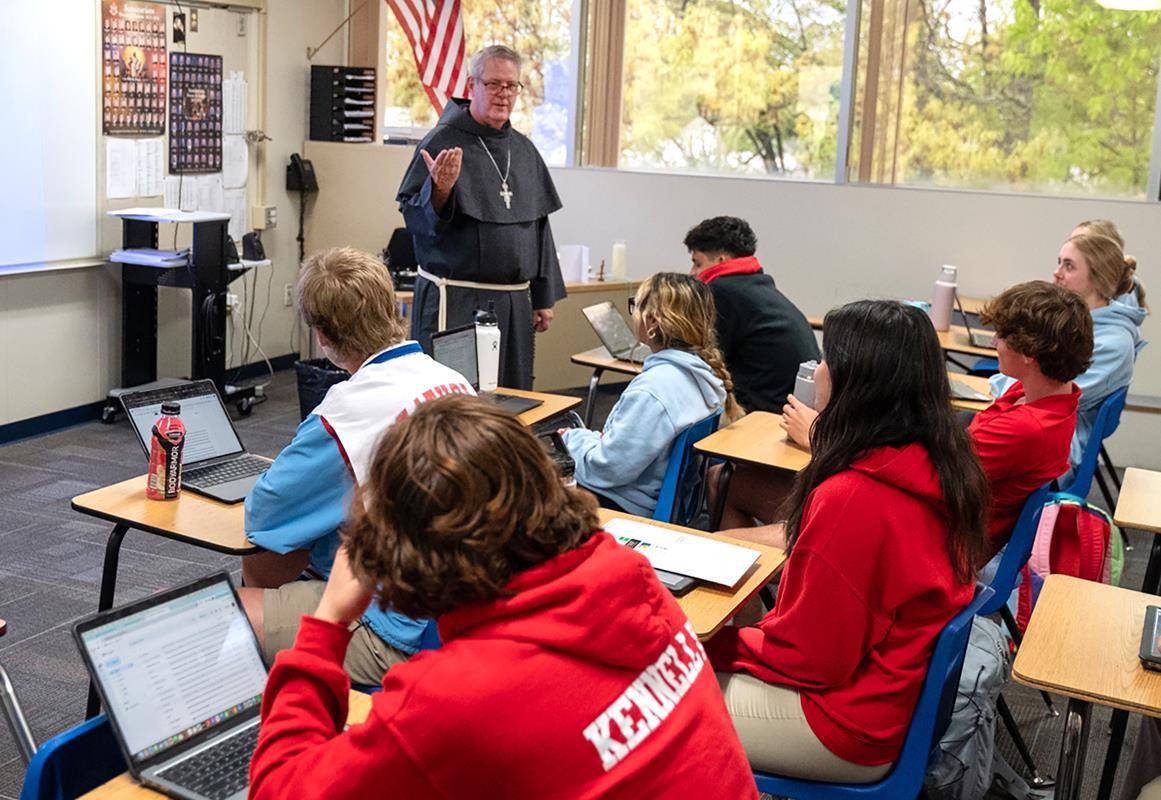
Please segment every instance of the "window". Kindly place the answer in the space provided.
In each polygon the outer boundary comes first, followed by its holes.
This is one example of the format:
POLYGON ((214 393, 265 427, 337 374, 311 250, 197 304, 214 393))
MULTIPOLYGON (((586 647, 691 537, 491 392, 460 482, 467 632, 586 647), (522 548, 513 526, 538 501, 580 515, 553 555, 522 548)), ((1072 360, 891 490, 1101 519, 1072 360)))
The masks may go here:
MULTIPOLYGON (((568 163, 572 137, 576 82, 572 45, 573 0, 464 0, 461 5, 467 58, 487 44, 506 44, 520 53, 524 60, 522 79, 526 87, 512 115, 513 126, 530 137, 549 165, 562 165, 568 163)), ((393 17, 388 13, 386 49, 387 99, 384 118, 389 132, 423 133, 436 123, 436 115, 418 79, 414 60, 405 36, 393 17)))
POLYGON ((1113 11, 1084 0, 865 0, 863 5, 850 179, 875 182, 1144 198, 1149 177, 1161 43, 1161 12, 1113 11))
POLYGON ((753 0, 747 3, 718 0, 626 0, 623 100, 620 135, 620 166, 781 176, 829 180, 834 176, 846 3, 835 0, 753 0))

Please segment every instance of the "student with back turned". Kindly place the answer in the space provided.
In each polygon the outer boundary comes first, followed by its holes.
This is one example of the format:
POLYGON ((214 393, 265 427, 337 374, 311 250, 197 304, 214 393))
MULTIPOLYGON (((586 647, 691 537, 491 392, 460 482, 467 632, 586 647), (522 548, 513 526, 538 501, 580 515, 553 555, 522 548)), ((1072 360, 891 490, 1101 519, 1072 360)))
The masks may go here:
POLYGON ((738 402, 747 411, 759 410, 778 413, 793 389, 799 364, 820 358, 814 333, 801 311, 777 289, 773 278, 764 272, 755 255, 757 239, 748 223, 740 218, 723 216, 704 220, 689 231, 683 241, 691 256, 691 274, 709 286, 715 302, 717 340, 732 378, 738 402))
MULTIPOLYGON (((316 606, 324 585, 320 580, 296 580, 306 567, 323 576, 329 574, 338 544, 338 528, 346 521, 353 489, 364 481, 374 447, 383 431, 427 400, 450 393, 474 393, 467 379, 424 354, 416 342, 404 340, 404 325, 386 268, 377 257, 349 248, 338 248, 313 255, 302 264, 296 290, 298 309, 313 332, 322 352, 353 375, 350 379, 331 387, 323 401, 300 425, 291 443, 280 454, 246 499, 245 529, 248 539, 266 551, 242 558, 245 585, 238 592, 268 660, 292 644, 302 616, 316 606)), ((351 624, 354 636, 346 658, 347 671, 360 684, 378 684, 386 670, 417 651, 427 622, 376 606, 351 624)))
POLYGON ((512 798, 516 800, 678 798, 757 800, 757 789, 703 649, 674 598, 662 587, 645 558, 600 531, 594 498, 578 488, 566 486, 536 438, 513 417, 482 400, 461 396, 437 399, 386 431, 371 464, 324 595, 303 622, 293 648, 278 655, 264 694, 260 737, 251 768, 251 798, 512 798), (397 608, 413 617, 437 617, 442 645, 388 671, 366 722, 344 730, 350 683, 341 665, 350 638, 349 625, 369 606, 397 608))

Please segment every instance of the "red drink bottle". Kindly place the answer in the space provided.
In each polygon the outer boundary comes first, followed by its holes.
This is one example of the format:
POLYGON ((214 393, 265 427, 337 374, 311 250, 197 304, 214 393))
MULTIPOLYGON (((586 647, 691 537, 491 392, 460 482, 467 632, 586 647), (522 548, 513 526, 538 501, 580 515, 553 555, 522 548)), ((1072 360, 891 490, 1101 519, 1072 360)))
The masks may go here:
POLYGON ((156 500, 167 500, 176 499, 180 494, 181 482, 182 455, 186 431, 179 415, 181 406, 175 402, 167 402, 162 405, 161 414, 152 429, 150 457, 146 491, 148 498, 156 500))

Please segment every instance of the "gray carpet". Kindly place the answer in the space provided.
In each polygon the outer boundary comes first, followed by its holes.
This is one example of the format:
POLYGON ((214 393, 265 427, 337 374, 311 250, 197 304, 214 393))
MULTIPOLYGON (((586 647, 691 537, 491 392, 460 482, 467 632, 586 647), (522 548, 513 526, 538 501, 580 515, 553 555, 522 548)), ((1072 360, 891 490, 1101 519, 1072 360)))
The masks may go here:
MULTIPOLYGON (((0 661, 10 673, 39 742, 83 720, 87 678, 71 637, 71 624, 96 609, 104 546, 111 526, 70 510, 69 501, 75 495, 142 473, 145 460, 125 420, 110 426, 94 423, 0 447, 0 617, 8 621, 9 633, 0 639, 0 661)), ((237 571, 239 560, 132 530, 122 546, 116 601, 121 604, 222 568, 237 571)), ((273 456, 291 439, 299 418, 293 372, 281 372, 267 391, 268 400, 236 424, 246 446, 256 453, 273 456)), ((1042 771, 1055 774, 1063 718, 1048 718, 1038 694, 1011 684, 1004 692, 1042 771)), ((1108 711, 1097 707, 1093 714, 1083 797, 1094 797, 1107 742, 1108 711)), ((24 770, 6 727, 0 725, 0 800, 13 800, 19 792, 24 770)), ((1128 556, 1124 586, 1140 586, 1151 540, 1141 533, 1131 533, 1136 549, 1128 556)), ((998 743, 1008 762, 1023 774, 1023 766, 1001 725, 998 743)), ((594 418, 603 420, 616 397, 613 391, 602 391, 594 418)), ((1130 754, 1138 720, 1131 719, 1124 753, 1130 754)), ((1063 711, 1066 702, 1058 698, 1057 707, 1063 711)))

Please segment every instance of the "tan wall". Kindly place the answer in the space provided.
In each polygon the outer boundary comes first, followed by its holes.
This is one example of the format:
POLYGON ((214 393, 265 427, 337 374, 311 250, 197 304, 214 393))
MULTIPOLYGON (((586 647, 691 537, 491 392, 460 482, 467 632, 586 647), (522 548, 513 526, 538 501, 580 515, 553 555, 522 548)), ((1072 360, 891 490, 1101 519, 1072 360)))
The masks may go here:
MULTIPOLYGON (((2 424, 97 401, 120 380, 120 300, 119 269, 105 266, 0 277, 0 416, 2 424)), ((278 207, 278 226, 263 233, 266 252, 273 262, 272 274, 260 274, 256 299, 260 312, 266 302, 266 285, 270 284, 270 303, 262 333, 263 348, 272 356, 293 351, 294 311, 282 305, 283 285, 296 279, 298 259, 296 237, 297 196, 285 192, 285 165, 291 152, 301 152, 307 126, 309 67, 305 54, 307 46, 314 46, 344 18, 344 0, 270 0, 268 13, 268 91, 266 132, 274 140, 267 143, 267 202, 278 207)), ((225 70, 243 69, 250 83, 251 123, 256 117, 256 17, 250 16, 247 37, 236 36, 236 12, 199 7, 199 32, 189 32, 188 51, 223 54, 225 70)), ((166 290, 160 300, 159 363, 161 374, 187 374, 189 366, 189 292, 166 290)), ((101 220, 100 245, 105 253, 119 245, 120 233, 116 220, 101 220)), ((340 35, 314 58, 317 63, 343 63, 343 40, 340 35)), ((146 203, 159 206, 162 198, 141 198, 130 201, 103 201, 102 209, 146 203)), ((97 189, 103 196, 104 180, 102 151, 97 189)), ((254 186, 255 172, 252 159, 249 183, 254 186)), ((98 65, 94 64, 91 79, 96 81, 98 65)), ((162 243, 173 242, 162 231, 162 243)), ((179 247, 189 234, 181 232, 179 247)))

